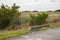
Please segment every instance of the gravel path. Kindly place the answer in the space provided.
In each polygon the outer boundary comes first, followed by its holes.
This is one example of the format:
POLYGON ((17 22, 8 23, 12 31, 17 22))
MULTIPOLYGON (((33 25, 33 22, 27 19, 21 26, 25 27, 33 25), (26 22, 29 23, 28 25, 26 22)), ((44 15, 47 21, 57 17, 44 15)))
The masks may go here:
POLYGON ((5 39, 8 40, 60 40, 60 27, 58 28, 48 28, 50 29, 40 31, 29 33, 25 35, 23 35, 16 37, 5 39))

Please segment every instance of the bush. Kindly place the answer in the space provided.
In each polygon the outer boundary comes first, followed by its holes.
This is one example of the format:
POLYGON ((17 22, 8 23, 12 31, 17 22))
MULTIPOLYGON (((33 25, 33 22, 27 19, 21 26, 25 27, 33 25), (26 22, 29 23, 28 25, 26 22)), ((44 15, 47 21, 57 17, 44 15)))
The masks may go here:
POLYGON ((8 6, 6 6, 2 4, 2 6, 0 6, 0 29, 2 29, 7 28, 7 27, 10 23, 14 16, 16 16, 18 18, 19 15, 20 17, 20 12, 18 10, 19 6, 16 6, 16 4, 12 4, 14 5, 10 7, 8 6))
POLYGON ((30 14, 30 25, 40 25, 46 23, 46 18, 47 20, 48 14, 47 13, 43 13, 41 14, 37 14, 37 16, 35 15, 30 14))

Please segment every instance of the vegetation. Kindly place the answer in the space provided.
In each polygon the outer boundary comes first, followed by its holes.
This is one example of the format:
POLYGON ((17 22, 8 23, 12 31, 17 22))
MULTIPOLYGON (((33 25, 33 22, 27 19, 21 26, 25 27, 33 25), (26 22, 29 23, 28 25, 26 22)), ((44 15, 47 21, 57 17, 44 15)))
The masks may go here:
POLYGON ((16 6, 16 4, 13 4, 13 6, 9 7, 9 6, 6 6, 2 4, 2 6, 0 7, 0 18, 1 20, 0 20, 0 29, 5 29, 5 28, 14 28, 15 27, 15 25, 21 25, 21 24, 26 24, 27 21, 31 21, 29 22, 30 25, 40 25, 46 23, 46 19, 47 19, 48 15, 47 13, 42 13, 42 14, 37 13, 37 16, 36 15, 30 14, 30 18, 29 18, 30 20, 28 20, 28 18, 24 17, 21 15, 21 13, 18 11, 19 6, 16 6), (22 16, 22 17, 21 17, 22 16))
POLYGON ((1 31, 0 34, 0 40, 5 40, 6 38, 13 37, 20 35, 25 34, 31 31, 27 29, 17 29, 19 30, 15 30, 7 31, 1 31))
POLYGON ((55 22, 57 23, 52 23, 50 24, 50 28, 53 28, 60 27, 60 22, 55 22))
MULTIPOLYGON (((15 17, 19 18, 17 17, 20 16, 20 12, 18 10, 19 6, 16 6, 16 4, 13 4, 13 6, 9 7, 2 4, 2 6, 0 8, 0 29, 2 29, 7 28, 13 18, 15 17)), ((16 24, 17 24, 17 23, 16 22, 16 24)))
POLYGON ((60 12, 60 9, 56 10, 54 11, 56 12, 60 12))
POLYGON ((45 20, 48 18, 48 14, 47 13, 43 13, 41 14, 37 14, 37 16, 35 15, 30 14, 30 19, 31 17, 30 21, 30 25, 40 25, 48 22, 45 20))

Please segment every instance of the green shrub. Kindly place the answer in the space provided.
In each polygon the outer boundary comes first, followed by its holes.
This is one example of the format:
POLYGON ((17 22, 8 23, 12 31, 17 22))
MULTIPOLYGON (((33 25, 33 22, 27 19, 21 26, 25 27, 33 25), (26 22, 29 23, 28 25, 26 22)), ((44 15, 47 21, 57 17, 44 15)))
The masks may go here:
POLYGON ((30 14, 30 25, 40 25, 46 23, 46 18, 47 20, 48 14, 46 13, 39 14, 39 13, 36 15, 34 15, 30 14))
POLYGON ((16 6, 16 4, 12 4, 14 5, 10 7, 8 6, 6 6, 2 4, 0 7, 0 29, 3 29, 7 27, 10 23, 14 16, 16 16, 18 18, 19 15, 20 17, 20 12, 18 10, 19 6, 16 6))

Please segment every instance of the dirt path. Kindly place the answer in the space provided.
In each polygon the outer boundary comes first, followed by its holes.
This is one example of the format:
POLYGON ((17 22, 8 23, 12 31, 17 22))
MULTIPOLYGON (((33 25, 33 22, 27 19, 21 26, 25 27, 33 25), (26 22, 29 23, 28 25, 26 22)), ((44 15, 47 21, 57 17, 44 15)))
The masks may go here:
POLYGON ((27 35, 22 35, 17 37, 5 39, 8 40, 60 40, 60 27, 58 28, 50 28, 46 30, 39 31, 26 34, 27 35))

